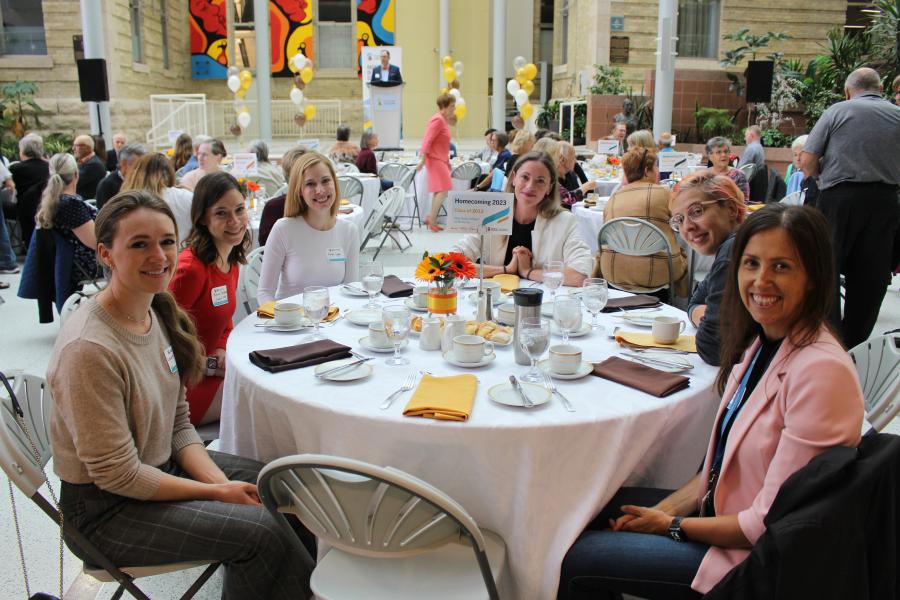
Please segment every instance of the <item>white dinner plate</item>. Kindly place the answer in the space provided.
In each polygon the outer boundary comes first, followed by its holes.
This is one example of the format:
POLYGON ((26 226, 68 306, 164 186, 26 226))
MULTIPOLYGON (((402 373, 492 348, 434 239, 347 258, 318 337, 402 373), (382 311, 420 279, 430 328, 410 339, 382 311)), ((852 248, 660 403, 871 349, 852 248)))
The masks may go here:
MULTIPOLYGON (((583 319, 581 326, 578 330, 569 332, 569 338, 586 336, 592 329, 589 321, 583 319)), ((555 335, 562 336, 562 332, 557 323, 554 320, 550 322, 550 332, 555 335)))
MULTIPOLYGON (((520 407, 525 407, 519 394, 512 387, 508 382, 495 385, 488 389, 488 397, 495 402, 509 406, 520 407)), ((547 403, 551 397, 551 392, 544 387, 536 384, 525 382, 519 382, 523 389, 529 400, 536 406, 547 403)))
POLYGON ((368 293, 363 290, 361 282, 353 282, 352 287, 348 284, 343 284, 340 286, 342 291, 348 295, 356 297, 368 297, 368 293))
POLYGON ((693 368, 693 364, 685 356, 669 353, 638 353, 624 352, 620 354, 623 359, 656 369, 662 371, 672 373, 680 373, 688 371, 693 368))
POLYGON ((465 368, 477 368, 488 365, 490 363, 496 358, 496 354, 494 352, 484 356, 479 362, 460 362, 455 359, 452 354, 452 350, 447 352, 443 353, 443 358, 449 363, 455 366, 465 368))
POLYGON ((618 317, 624 320, 633 325, 644 327, 652 327, 655 317, 656 316, 630 315, 625 315, 618 317))
POLYGON ((382 311, 379 309, 355 309, 346 313, 345 318, 350 322, 356 325, 368 327, 369 324, 382 321, 382 311))
POLYGON ((421 307, 417 306, 412 298, 405 298, 404 301, 404 305, 414 312, 427 312, 427 307, 421 307))
MULTIPOLYGON (((358 340, 360 344, 364 349, 374 352, 387 353, 392 353, 394 349, 393 345, 383 346, 377 346, 371 343, 369 336, 366 336, 358 340)), ((404 339, 399 347, 402 349, 408 345, 408 340, 404 339)))
MULTIPOLYGON (((353 367, 338 372, 333 375, 325 375, 324 379, 343 382, 356 380, 364 378, 370 375, 373 371, 373 367, 369 362, 365 362, 353 367)), ((359 360, 353 356, 349 358, 341 359, 320 364, 315 367, 315 373, 319 373, 359 360)))
POLYGON ((265 321, 259 325, 266 330, 280 332, 294 332, 302 329, 311 327, 309 321, 304 318, 299 323, 292 325, 287 325, 277 324, 274 319, 265 321))
MULTIPOLYGON (((492 305, 497 306, 506 302, 509 298, 508 294, 501 293, 495 296, 492 296, 492 305)), ((467 295, 467 299, 471 304, 476 305, 478 301, 478 297, 477 292, 473 292, 467 295)))
POLYGON ((550 359, 545 359, 538 362, 538 365, 541 371, 555 379, 570 380, 579 379, 589 374, 593 371, 593 365, 586 361, 582 361, 575 373, 569 374, 561 374, 553 372, 550 368, 550 359))

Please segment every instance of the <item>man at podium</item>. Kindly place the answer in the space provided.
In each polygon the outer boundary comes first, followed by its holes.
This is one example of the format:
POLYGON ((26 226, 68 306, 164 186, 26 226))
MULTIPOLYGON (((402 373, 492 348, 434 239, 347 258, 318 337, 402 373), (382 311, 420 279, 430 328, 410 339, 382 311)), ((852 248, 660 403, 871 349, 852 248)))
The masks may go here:
POLYGON ((380 86, 387 86, 396 85, 403 82, 400 70, 397 66, 390 64, 390 52, 386 49, 381 51, 380 56, 380 65, 373 69, 370 83, 380 86))

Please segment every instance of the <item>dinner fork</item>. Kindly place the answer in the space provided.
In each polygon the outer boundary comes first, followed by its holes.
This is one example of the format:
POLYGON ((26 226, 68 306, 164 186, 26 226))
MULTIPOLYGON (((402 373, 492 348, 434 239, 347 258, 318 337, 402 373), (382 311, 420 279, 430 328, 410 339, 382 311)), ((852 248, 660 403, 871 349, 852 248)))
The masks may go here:
POLYGON ((390 394, 380 406, 381 411, 389 408, 397 397, 404 392, 411 390, 416 378, 416 374, 410 374, 405 379, 401 387, 390 394))
POLYGON ((545 374, 544 376, 545 386, 551 393, 557 395, 563 402, 565 409, 570 412, 575 412, 575 408, 566 397, 559 392, 555 385, 550 376, 545 374))

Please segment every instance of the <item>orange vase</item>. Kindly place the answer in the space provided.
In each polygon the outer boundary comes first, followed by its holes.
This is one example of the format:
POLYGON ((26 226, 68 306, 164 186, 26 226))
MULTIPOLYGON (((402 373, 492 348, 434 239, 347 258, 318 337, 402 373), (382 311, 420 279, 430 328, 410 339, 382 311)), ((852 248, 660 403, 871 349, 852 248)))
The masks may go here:
POLYGON ((453 289, 439 288, 431 288, 428 293, 427 304, 428 311, 433 314, 453 314, 457 312, 457 303, 458 295, 457 290, 453 289))

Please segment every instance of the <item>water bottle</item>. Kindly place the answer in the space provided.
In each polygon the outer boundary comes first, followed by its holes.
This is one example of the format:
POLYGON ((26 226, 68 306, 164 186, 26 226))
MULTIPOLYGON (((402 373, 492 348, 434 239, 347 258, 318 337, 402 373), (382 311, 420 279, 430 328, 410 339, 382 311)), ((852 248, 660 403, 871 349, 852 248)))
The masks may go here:
POLYGON ((515 309, 513 343, 516 363, 523 365, 531 365, 531 359, 521 346, 519 337, 521 328, 520 325, 522 319, 530 317, 540 317, 541 313, 543 291, 539 289, 529 288, 519 288, 512 291, 515 309))

